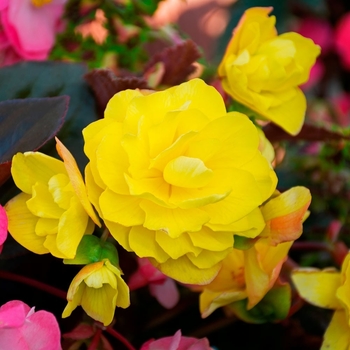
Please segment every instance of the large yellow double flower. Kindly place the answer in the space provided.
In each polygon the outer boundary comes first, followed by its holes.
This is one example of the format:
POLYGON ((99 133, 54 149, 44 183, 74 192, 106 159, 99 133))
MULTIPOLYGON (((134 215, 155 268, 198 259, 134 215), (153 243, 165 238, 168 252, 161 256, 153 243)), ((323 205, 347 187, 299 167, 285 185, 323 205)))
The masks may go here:
POLYGON ((259 138, 256 128, 245 115, 238 113, 227 113, 222 99, 219 93, 198 78, 176 87, 155 93, 128 90, 118 93, 110 100, 103 119, 89 125, 83 132, 85 143, 85 152, 90 161, 86 168, 86 183, 89 197, 114 237, 126 250, 133 251, 140 257, 147 257, 164 273, 182 282, 204 284, 212 281, 220 267, 220 263, 232 249, 234 232, 241 232, 259 226, 261 232, 264 222, 259 211, 254 210, 270 197, 276 186, 277 180, 276 175, 258 149, 259 138))

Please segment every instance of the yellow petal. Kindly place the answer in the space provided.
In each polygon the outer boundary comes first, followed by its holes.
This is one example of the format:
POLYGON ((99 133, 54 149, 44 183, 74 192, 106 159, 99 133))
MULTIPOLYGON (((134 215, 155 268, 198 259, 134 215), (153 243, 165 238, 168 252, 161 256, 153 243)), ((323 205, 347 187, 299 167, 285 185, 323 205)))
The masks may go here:
POLYGON ((334 309, 341 309, 342 305, 336 297, 336 292, 340 285, 341 284, 340 273, 334 269, 329 269, 321 270, 309 268, 307 269, 298 269, 293 271, 292 276, 292 280, 302 298, 310 303, 319 307, 334 309))
POLYGON ((197 256, 192 253, 187 254, 187 256, 192 263, 196 266, 201 269, 207 269, 217 265, 219 263, 228 255, 231 250, 232 252, 232 247, 225 249, 227 250, 213 252, 213 251, 204 250, 199 254, 197 256))
POLYGON ((31 196, 24 193, 21 193, 13 198, 6 204, 5 208, 8 219, 8 229, 12 237, 20 244, 27 249, 37 254, 42 254, 49 253, 48 249, 44 247, 45 237, 42 237, 35 234, 35 229, 38 219, 28 210, 26 202, 31 196))
POLYGON ((136 97, 143 95, 140 90, 136 89, 137 90, 125 90, 118 93, 113 96, 109 101, 106 107, 104 114, 105 119, 112 119, 119 122, 123 122, 129 106, 131 101, 136 97))
POLYGON ((68 303, 63 311, 62 316, 62 318, 65 318, 70 316, 72 312, 76 309, 77 306, 81 305, 81 300, 85 290, 86 286, 85 284, 82 284, 78 286, 75 294, 70 296, 71 297, 70 299, 67 295, 68 303))
POLYGON ((15 182, 17 187, 26 193, 31 194, 33 185, 38 182, 45 184, 47 184, 51 177, 59 173, 65 173, 66 171, 63 162, 39 152, 26 152, 25 154, 18 153, 13 157, 12 162, 11 173, 15 182))
POLYGON ((150 201, 145 200, 140 203, 140 206, 145 213, 144 227, 154 231, 160 230, 168 234, 172 238, 177 238, 184 232, 200 231, 203 225, 210 220, 209 215, 197 208, 189 209, 182 209, 178 208, 172 209, 160 206, 150 201))
POLYGON ((203 249, 195 247, 192 243, 188 233, 184 233, 176 238, 172 238, 164 232, 160 231, 156 231, 155 239, 162 249, 173 259, 177 259, 182 256, 190 252, 193 253, 197 256, 203 249))
MULTIPOLYGON (((338 289, 336 293, 337 297, 344 306, 348 313, 349 316, 350 314, 350 302, 349 298, 350 288, 350 253, 348 253, 344 260, 342 264, 341 277, 341 285, 338 289)), ((350 321, 348 321, 348 322, 350 326, 350 321)))
POLYGON ((56 148, 59 155, 64 160, 64 164, 70 180, 75 192, 79 199, 82 205, 88 214, 95 223, 97 225, 101 228, 101 224, 88 198, 85 185, 82 176, 74 158, 67 148, 61 143, 57 137, 55 137, 56 141, 56 148))
POLYGON ((245 290, 230 291, 222 292, 215 292, 205 289, 200 295, 199 301, 200 305, 200 310, 202 318, 206 318, 217 309, 223 306, 228 305, 236 301, 244 299, 248 296, 245 290))
POLYGON ((47 184, 37 183, 32 187, 32 196, 27 202, 27 206, 30 211, 35 215, 39 217, 49 218, 54 219, 59 219, 62 214, 63 214, 64 210, 59 207, 54 201, 52 195, 49 191, 47 184))
POLYGON ((58 226, 57 241, 57 247, 67 258, 72 259, 75 257, 76 251, 81 240, 83 236, 86 231, 88 224, 88 217, 80 202, 76 198, 72 198, 70 208, 60 217, 58 226))
POLYGON ((124 226, 131 226, 143 224, 145 215, 140 206, 140 199, 136 197, 124 195, 120 195, 115 193, 108 189, 102 193, 99 200, 102 218, 110 221, 118 223, 124 226))
POLYGON ((330 349, 339 350, 348 350, 350 345, 350 331, 347 316, 345 310, 336 310, 326 331, 324 335, 324 340, 322 344, 321 350, 326 350, 330 349))
POLYGON ((149 259, 152 264, 162 272, 166 275, 182 283, 198 285, 205 285, 211 282, 215 277, 219 271, 221 266, 220 263, 210 268, 206 269, 201 269, 197 267, 189 260, 187 256, 183 256, 175 260, 169 259, 163 263, 158 263, 155 259, 151 258, 149 259))
POLYGON ((104 284, 102 288, 95 289, 95 288, 86 287, 81 300, 81 305, 85 312, 91 317, 96 320, 102 322, 106 327, 112 322, 114 315, 115 310, 118 291, 107 284, 104 284))
POLYGON ((129 244, 129 237, 130 227, 126 227, 117 223, 106 220, 104 221, 111 234, 115 239, 124 249, 128 251, 132 251, 132 250, 129 244))
POLYGON ((204 226, 201 231, 195 232, 190 232, 189 236, 194 246, 211 251, 223 251, 229 248, 233 247, 233 232, 215 232, 210 229, 204 226))
POLYGON ((172 160, 165 166, 163 174, 165 181, 170 184, 176 186, 187 188, 194 188, 203 187, 207 185, 211 180, 213 176, 213 171, 205 166, 204 162, 198 158, 194 158, 181 156, 172 160))
POLYGON ((163 249, 159 245, 156 241, 156 235, 155 231, 151 231, 141 226, 133 226, 129 234, 129 242, 130 248, 134 251, 137 256, 141 257, 151 257, 155 259, 159 262, 162 263, 169 259, 169 255, 165 253, 163 249))

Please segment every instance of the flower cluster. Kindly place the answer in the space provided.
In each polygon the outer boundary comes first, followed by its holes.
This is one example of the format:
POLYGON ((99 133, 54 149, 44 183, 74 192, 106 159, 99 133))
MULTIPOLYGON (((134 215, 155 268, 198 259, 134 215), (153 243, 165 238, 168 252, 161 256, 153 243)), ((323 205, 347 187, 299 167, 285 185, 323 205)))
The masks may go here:
MULTIPOLYGON (((86 328, 92 341, 85 339, 90 349, 98 349, 102 328, 112 324, 116 307, 129 308, 131 291, 149 283, 151 292, 165 308, 173 308, 181 296, 176 287, 176 282, 200 292, 199 307, 203 319, 222 306, 247 322, 261 322, 281 320, 287 316, 291 300, 291 288, 280 275, 294 241, 301 236, 311 200, 310 190, 300 185, 279 193, 275 169, 275 146, 264 133, 261 121, 271 121, 293 135, 297 135, 303 126, 307 100, 299 86, 307 81, 321 48, 312 41, 294 32, 277 35, 274 16, 268 16, 273 8, 253 8, 246 11, 235 30, 216 74, 216 82, 210 85, 200 78, 182 79, 183 83, 170 84, 175 73, 167 66, 169 51, 149 69, 144 69, 144 76, 152 75, 158 61, 162 76, 169 78, 152 85, 156 90, 145 89, 140 77, 126 78, 119 86, 115 79, 97 98, 99 104, 108 95, 103 117, 87 123, 82 132, 87 163, 78 165, 85 169, 83 177, 73 156, 56 137, 56 149, 61 160, 37 151, 12 152, 11 177, 21 192, 0 207, 0 253, 8 231, 19 244, 37 254, 49 253, 67 265, 81 265, 81 269, 71 282, 62 316, 66 319, 79 305, 96 323, 86 328), (138 270, 124 281, 117 249, 120 245, 138 264, 138 270), (119 92, 111 94, 117 84, 119 92)), ((0 60, 0 66, 22 59, 44 60, 53 46, 66 0, 12 0, 0 2, 1 27, 0 47, 9 51, 0 60)), ((303 297, 319 305, 337 309, 324 342, 340 348, 349 345, 347 279, 350 255, 347 255, 341 273, 328 270, 321 272, 298 270, 293 273, 293 281, 303 297), (324 293, 312 293, 325 283, 324 293), (337 339, 341 322, 345 335, 337 339)), ((31 346, 34 340, 27 335, 34 330, 37 318, 42 328, 45 318, 55 331, 52 335, 52 349, 59 349, 55 322, 42 311, 35 313, 19 301, 0 308, 0 346, 12 346, 10 335, 16 335, 31 346)), ((210 349, 207 339, 183 338, 179 330, 174 336, 146 342, 141 349, 210 349)), ((97 27, 103 34, 99 43, 113 46, 108 25, 120 26, 118 19, 113 20, 100 8, 96 14, 97 27)), ((96 24, 91 21, 76 27, 90 42, 86 30, 96 24)), ((69 334, 78 345, 84 327, 79 327, 69 334)), ((103 77, 110 82, 110 72, 103 71, 103 77)), ((95 6, 84 2, 84 12, 95 6)), ((192 66, 184 69, 188 78, 192 66)), ((191 44, 181 48, 191 50, 191 44)))

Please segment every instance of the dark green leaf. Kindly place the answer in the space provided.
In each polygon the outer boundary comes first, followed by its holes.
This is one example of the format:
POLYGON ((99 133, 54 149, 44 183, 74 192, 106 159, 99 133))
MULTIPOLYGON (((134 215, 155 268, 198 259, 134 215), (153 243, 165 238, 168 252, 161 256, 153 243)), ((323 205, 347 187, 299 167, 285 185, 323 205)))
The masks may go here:
MULTIPOLYGON (((76 159, 81 169, 83 168, 87 161, 83 151, 83 146, 82 129, 92 122, 96 120, 95 102, 87 84, 82 77, 87 73, 87 68, 84 64, 79 64, 60 62, 44 61, 46 62, 24 62, 11 66, 0 69, 0 102, 11 99, 41 97, 50 97, 66 95, 70 96, 70 103, 68 112, 65 119, 66 121, 62 128, 58 134, 59 138, 72 153, 76 159)), ((45 147, 45 152, 55 154, 54 147, 54 142, 50 143, 50 147, 45 147)))

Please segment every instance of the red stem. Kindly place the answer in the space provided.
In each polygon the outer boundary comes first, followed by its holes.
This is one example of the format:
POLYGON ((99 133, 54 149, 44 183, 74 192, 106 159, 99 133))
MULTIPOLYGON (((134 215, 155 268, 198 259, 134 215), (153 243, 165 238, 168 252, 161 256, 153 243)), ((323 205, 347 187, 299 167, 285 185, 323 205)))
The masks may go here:
POLYGON ((137 350, 133 346, 128 340, 115 330, 114 329, 110 327, 106 327, 105 329, 107 333, 108 333, 125 345, 126 348, 130 350, 137 350))
POLYGON ((33 279, 19 275, 6 271, 0 271, 0 278, 1 278, 21 283, 25 284, 44 291, 50 294, 66 300, 66 292, 59 289, 46 284, 42 282, 37 281, 33 279))
POLYGON ((96 350, 99 344, 101 337, 102 333, 102 329, 98 327, 95 333, 91 343, 90 344, 88 348, 88 350, 96 350))
POLYGON ((325 243, 319 242, 294 242, 291 248, 291 250, 303 250, 316 251, 321 250, 328 251, 330 250, 329 246, 325 243))

